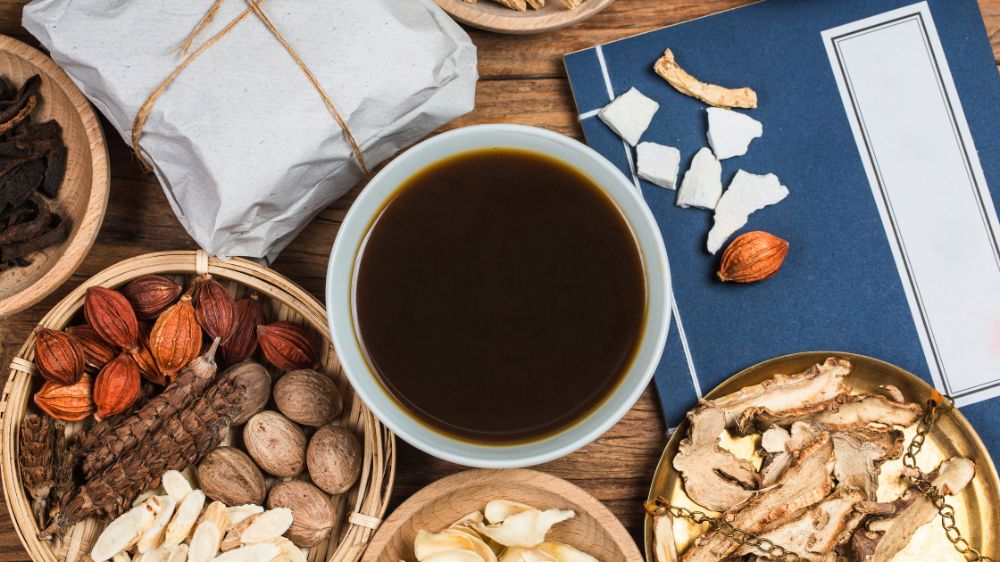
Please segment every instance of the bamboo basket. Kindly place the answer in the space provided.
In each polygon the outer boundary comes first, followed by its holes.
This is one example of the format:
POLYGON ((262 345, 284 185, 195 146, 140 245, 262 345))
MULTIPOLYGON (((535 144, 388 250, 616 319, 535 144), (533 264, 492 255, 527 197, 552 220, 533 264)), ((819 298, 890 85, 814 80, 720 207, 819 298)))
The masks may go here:
MULTIPOLYGON (((393 434, 378 421, 351 389, 332 346, 324 308, 315 298, 284 277, 255 263, 244 259, 216 260, 200 250, 151 253, 120 262, 89 279, 59 302, 38 324, 44 328, 62 329, 81 312, 87 287, 94 286, 119 287, 140 276, 155 273, 172 277, 187 286, 196 275, 210 273, 239 299, 251 291, 257 292, 271 321, 288 320, 310 327, 327 342, 320 355, 320 369, 335 378, 345 398, 345 411, 337 422, 363 435, 364 457, 361 478, 351 491, 331 497, 339 515, 337 525, 326 543, 309 549, 309 562, 357 562, 380 524, 387 508, 395 478, 395 442, 393 434)), ((15 529, 32 560, 48 562, 89 560, 89 550, 105 524, 93 518, 83 521, 49 542, 38 539, 39 530, 21 480, 17 453, 20 423, 41 377, 34 377, 33 351, 34 337, 32 333, 12 361, 8 380, 0 398, 0 428, 2 443, 2 478, 5 497, 15 529)), ((67 434, 81 431, 84 422, 67 424, 67 434)))

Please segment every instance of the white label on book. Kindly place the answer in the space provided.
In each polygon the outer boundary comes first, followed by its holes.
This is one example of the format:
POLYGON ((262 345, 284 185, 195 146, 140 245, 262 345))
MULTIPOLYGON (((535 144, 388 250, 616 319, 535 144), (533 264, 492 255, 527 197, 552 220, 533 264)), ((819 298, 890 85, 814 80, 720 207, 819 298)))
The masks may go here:
POLYGON ((1000 225, 973 140, 928 5, 922 2, 824 31, 822 36, 911 309, 936 387, 956 398, 959 405, 969 404, 1000 395, 1000 225))

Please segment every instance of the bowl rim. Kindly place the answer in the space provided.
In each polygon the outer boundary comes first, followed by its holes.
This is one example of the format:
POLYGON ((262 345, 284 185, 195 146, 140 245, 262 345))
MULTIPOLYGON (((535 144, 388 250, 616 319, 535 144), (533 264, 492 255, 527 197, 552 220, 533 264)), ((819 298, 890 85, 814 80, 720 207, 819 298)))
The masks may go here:
POLYGON ((56 263, 39 278, 22 290, 5 298, 0 298, 0 319, 12 316, 30 307, 49 295, 65 282, 77 269, 86 257, 95 242, 106 212, 110 189, 110 175, 108 151, 101 124, 89 101, 65 72, 49 57, 39 50, 21 41, 5 35, 0 35, 0 50, 21 58, 37 69, 65 93, 79 117, 88 142, 91 161, 90 193, 86 207, 75 233, 71 235, 62 254, 55 258, 56 263))
POLYGON ((488 124, 458 128, 425 140, 399 156, 376 174, 348 210, 333 245, 327 271, 326 288, 327 315, 333 342, 345 373, 357 393, 378 418, 404 441, 433 456, 465 466, 484 468, 514 468, 537 465, 569 454, 594 441, 624 417, 646 389, 661 359, 671 320, 672 287, 666 251, 658 225, 634 182, 625 177, 617 167, 591 148, 567 136, 544 129, 524 125, 488 124), (464 140, 472 148, 503 146, 531 150, 531 146, 491 140, 504 135, 523 138, 532 137, 540 143, 554 145, 573 153, 616 183, 617 193, 602 185, 605 193, 615 201, 635 232, 647 278, 647 316, 637 358, 615 390, 598 406, 574 424, 550 436, 521 444, 489 446, 461 440, 429 429, 420 423, 388 394, 370 371, 355 334, 351 291, 358 249, 378 212, 394 191, 390 188, 384 195, 376 192, 387 190, 385 177, 402 174, 407 178, 435 161, 466 150, 464 140), (436 157, 424 159, 423 154, 450 144, 459 145, 436 157), (662 287, 655 287, 650 278, 662 280, 662 287))

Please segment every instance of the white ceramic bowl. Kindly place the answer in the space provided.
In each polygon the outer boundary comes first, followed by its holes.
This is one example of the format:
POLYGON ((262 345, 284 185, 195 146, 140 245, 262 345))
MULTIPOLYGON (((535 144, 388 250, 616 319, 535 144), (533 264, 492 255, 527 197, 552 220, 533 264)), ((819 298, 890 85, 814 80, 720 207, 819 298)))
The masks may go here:
POLYGON ((508 468, 534 465, 563 456, 588 444, 614 425, 634 404, 648 383, 661 356, 670 321, 670 277, 664 244, 653 216, 633 183, 608 161, 592 149, 568 137, 539 128, 515 125, 482 125, 457 129, 429 139, 401 154, 374 177, 353 204, 340 227, 329 262, 326 289, 326 303, 333 342, 345 372, 357 393, 380 420, 405 441, 434 456, 464 465, 489 468, 508 468), (428 428, 403 408, 388 394, 369 367, 356 335, 353 308, 353 285, 357 263, 369 228, 377 214, 405 181, 432 163, 461 152, 489 147, 510 147, 538 152, 560 160, 587 175, 617 203, 634 232, 642 254, 647 287, 647 314, 639 349, 629 370, 613 394, 588 416, 558 433, 530 443, 507 445, 484 445, 452 438, 428 428))

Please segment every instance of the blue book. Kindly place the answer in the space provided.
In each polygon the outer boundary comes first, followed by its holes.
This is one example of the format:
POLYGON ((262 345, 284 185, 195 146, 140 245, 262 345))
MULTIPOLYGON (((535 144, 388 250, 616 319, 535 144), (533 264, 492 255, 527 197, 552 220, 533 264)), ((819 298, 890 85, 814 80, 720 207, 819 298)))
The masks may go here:
POLYGON ((1000 290, 1000 134, 1000 78, 976 0, 802 2, 794 0, 769 0, 566 55, 565 61, 587 142, 632 178, 658 220, 667 248, 673 281, 673 318, 664 356, 655 377, 667 422, 673 427, 700 396, 737 371, 771 357, 800 351, 839 350, 875 356, 913 372, 954 398, 998 460, 1000 448, 1000 290), (666 47, 672 50, 681 66, 705 82, 756 90, 760 107, 742 111, 763 123, 764 135, 752 142, 746 155, 722 160, 724 186, 738 170, 776 174, 791 193, 784 201, 752 214, 742 231, 763 230, 790 241, 790 252, 781 271, 771 279, 752 285, 723 284, 714 279, 720 257, 706 252, 706 235, 713 223, 713 212, 675 206, 676 192, 636 178, 633 151, 597 117, 597 111, 633 86, 661 105, 641 140, 679 148, 683 175, 696 151, 707 146, 706 104, 673 90, 652 68, 666 47))

